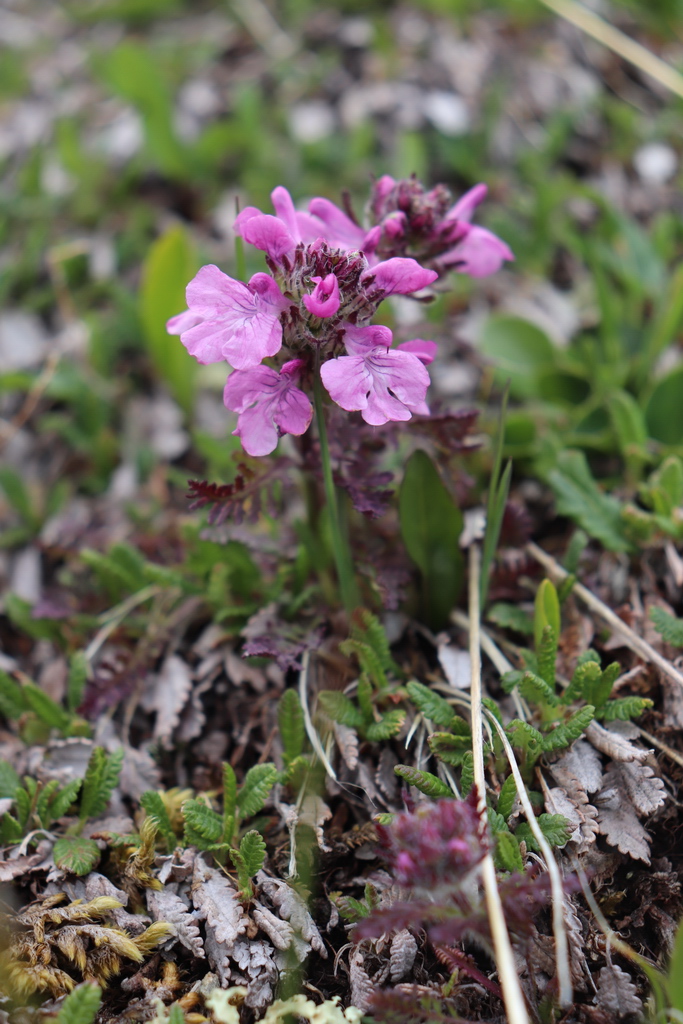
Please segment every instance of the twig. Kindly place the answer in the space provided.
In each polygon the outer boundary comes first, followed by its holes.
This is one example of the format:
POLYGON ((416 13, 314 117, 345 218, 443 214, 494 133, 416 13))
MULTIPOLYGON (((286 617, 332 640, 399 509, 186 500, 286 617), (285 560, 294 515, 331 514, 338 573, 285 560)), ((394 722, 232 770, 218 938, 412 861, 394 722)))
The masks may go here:
POLYGON ((683 97, 683 77, 670 65, 655 55, 651 51, 605 21, 599 16, 573 0, 540 0, 546 6, 630 63, 678 96, 683 97))
POLYGON ((560 1006, 566 1008, 572 1004, 572 991, 567 938, 563 912, 564 895, 560 873, 551 849, 538 823, 515 758, 513 750, 501 725, 493 715, 484 709, 491 723, 497 731, 506 753, 515 782, 519 799, 532 832, 544 857, 551 882, 553 932, 555 939, 555 947, 560 1006))
POLYGON ((683 766, 683 755, 682 755, 669 746, 663 743, 650 733, 636 725, 641 736, 660 750, 667 756, 676 763, 683 766))
MULTIPOLYGON (((492 856, 489 852, 482 862, 481 873, 496 962, 507 1016, 508 1024, 530 1024, 513 956, 512 949, 497 884, 495 869, 492 856)), ((475 542, 469 549, 469 604, 472 718, 474 784, 478 794, 479 803, 478 810, 484 821, 486 817, 486 789, 483 748, 481 686, 481 665, 479 613, 480 555, 478 546, 475 542)))
MULTIPOLYGON (((500 675, 513 671, 514 667, 495 643, 486 630, 479 628, 481 648, 489 658, 500 675)), ((511 695, 519 718, 526 722, 530 716, 528 708, 521 699, 516 685, 512 690, 511 695)), ((469 630, 469 617, 456 609, 451 613, 450 620, 462 628, 469 630)))
MULTIPOLYGON (((584 586, 576 581, 571 589, 589 608, 603 619, 612 629, 623 637, 625 644, 646 661, 656 665, 668 676, 683 687, 683 675, 648 643, 640 637, 603 602, 584 586)), ((530 541, 526 546, 527 552, 541 564, 550 575, 561 581, 569 575, 558 562, 534 543, 530 541)))

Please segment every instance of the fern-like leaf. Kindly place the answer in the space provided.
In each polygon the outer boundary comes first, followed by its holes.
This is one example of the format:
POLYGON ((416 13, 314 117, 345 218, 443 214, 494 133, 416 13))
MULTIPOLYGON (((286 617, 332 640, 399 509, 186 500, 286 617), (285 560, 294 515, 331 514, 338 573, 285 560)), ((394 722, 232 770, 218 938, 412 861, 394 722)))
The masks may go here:
POLYGON ((21 785, 20 778, 12 766, 6 761, 0 761, 0 798, 6 798, 13 799, 17 791, 21 785))
POLYGON ((501 788, 497 804, 497 811, 506 821, 512 811, 517 795, 517 789, 514 776, 511 773, 505 780, 501 788))
MULTIPOLYGON (((568 820, 561 814, 552 814, 542 813, 536 820, 540 829, 550 846, 556 847, 565 845, 571 835, 572 827, 568 820)), ((540 849, 528 822, 522 822, 517 827, 514 834, 518 841, 525 841, 528 850, 538 853, 540 849)))
POLYGON ((223 836, 225 842, 231 843, 236 823, 237 811, 237 782, 234 770, 228 762, 224 762, 223 767, 223 836))
POLYGON ((101 989, 96 983, 87 982, 76 987, 65 999, 56 1018, 56 1024, 92 1024, 96 1017, 101 1001, 101 989))
POLYGON ((407 765, 395 765, 394 770, 395 774, 426 795, 434 799, 446 797, 453 797, 453 791, 442 780, 432 774, 407 765))
POLYGON ((657 631, 665 642, 673 646, 679 647, 683 647, 683 619, 678 619, 663 609, 658 607, 653 607, 650 612, 650 617, 657 631))
POLYGON ((253 877, 262 869, 265 858, 266 850, 266 844, 260 833, 255 830, 251 830, 244 835, 240 842, 239 850, 244 862, 245 868, 248 873, 249 877, 253 877))
POLYGON ((247 773, 243 783, 238 793, 236 803, 241 818, 251 817, 261 810, 273 786, 277 780, 278 774, 276 766, 270 762, 253 766, 247 773))
POLYGON ((10 722, 14 722, 18 720, 28 707, 23 688, 17 683, 5 672, 0 670, 0 713, 10 722))
POLYGON ((586 705, 573 714, 571 718, 543 737, 543 751, 551 751, 561 749, 570 745, 583 733, 595 716, 595 708, 591 705, 586 705))
POLYGON ((508 725, 506 732, 511 745, 524 753, 527 764, 532 763, 544 751, 544 738, 541 733, 528 723, 518 719, 514 719, 508 725))
POLYGON ((48 809, 51 822, 57 820, 66 815, 71 806, 76 802, 82 783, 82 779, 73 779, 63 789, 56 793, 50 801, 48 809))
POLYGON ((539 674, 554 695, 556 676, 556 663, 558 644, 558 633, 552 624, 548 623, 543 628, 540 642, 536 648, 539 670, 539 674))
POLYGON ((361 712, 346 695, 339 691, 323 690, 318 693, 319 703, 322 709, 333 721, 351 728, 360 728, 364 723, 364 718, 361 712))
POLYGON ((402 727, 407 713, 402 709, 393 709, 383 714, 378 721, 373 722, 365 728, 365 734, 367 739, 372 742, 378 742, 389 739, 398 734, 402 727))
POLYGON ((190 799, 183 804, 182 809, 185 825, 185 837, 188 842, 198 845, 205 849, 207 844, 217 844, 223 837, 223 822, 221 816, 219 815, 200 800, 190 799), (198 836, 201 841, 201 844, 195 842, 198 836))
POLYGON ((52 728, 56 728, 63 733, 67 732, 71 721, 71 716, 58 704, 43 691, 33 683, 25 683, 23 689, 24 695, 27 703, 40 720, 52 728))
POLYGON ((278 708, 278 722, 283 751, 283 756, 286 767, 302 755, 305 739, 305 726, 303 712, 298 695, 294 689, 287 689, 280 700, 278 708))
POLYGON ((431 752, 446 764, 453 766, 460 766, 467 753, 471 752, 472 744, 471 732, 467 723, 460 719, 455 719, 454 722, 461 723, 462 729, 459 733, 451 732, 435 732, 429 736, 428 741, 431 752))
POLYGON ((53 855, 56 866, 63 870, 80 876, 87 875, 100 860, 100 849, 94 840, 85 838, 81 836, 64 836, 57 840, 53 849, 53 855))
POLYGON ((159 832, 165 841, 167 852, 172 853, 176 846, 177 842, 166 807, 159 792, 150 790, 143 793, 140 798, 140 802, 147 815, 153 819, 159 832))
POLYGON ((114 789, 117 784, 123 762, 124 751, 122 747, 108 756, 102 747, 94 747, 86 771, 83 783, 79 813, 79 818, 83 823, 91 817, 96 817, 104 811, 114 789))
POLYGON ((463 797, 467 797, 471 792, 474 782, 474 759, 471 751, 465 754, 462 764, 460 787, 463 797))
POLYGON ((67 697, 67 706, 72 713, 76 711, 82 702, 87 680, 88 664, 84 651, 78 651, 72 657, 70 663, 66 689, 67 697))
POLYGON ((454 717, 453 709, 449 703, 432 689, 416 681, 412 680, 406 684, 406 689, 411 700, 427 719, 442 727, 449 727, 454 717))
POLYGON ((649 699, 635 696, 627 697, 607 701, 603 706, 596 711, 596 718, 606 721, 611 721, 618 720, 627 721, 640 716, 647 709, 653 706, 653 701, 649 699))

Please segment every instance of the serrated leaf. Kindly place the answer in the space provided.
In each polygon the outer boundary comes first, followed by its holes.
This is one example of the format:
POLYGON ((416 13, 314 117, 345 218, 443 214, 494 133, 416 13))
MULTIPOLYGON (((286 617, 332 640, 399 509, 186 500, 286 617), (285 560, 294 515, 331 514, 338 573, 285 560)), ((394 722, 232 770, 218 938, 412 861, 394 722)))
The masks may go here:
POLYGON ((349 896, 338 896, 335 903, 341 917, 354 923, 359 920, 368 917, 370 913, 370 908, 363 902, 349 896))
POLYGON ((92 1024, 97 1014, 101 1000, 101 991, 98 985, 89 981, 78 986, 70 993, 66 997, 56 1017, 57 1024, 92 1024))
POLYGON ((297 692, 293 689, 287 689, 283 695, 278 706, 278 722, 283 750, 283 757, 286 766, 302 755, 305 737, 305 725, 303 712, 297 692))
POLYGON ((237 782, 234 770, 228 762, 223 762, 223 838, 225 842, 232 842, 237 816, 237 782))
POLYGON ((22 687, 17 683, 5 672, 0 670, 0 711, 9 722, 16 722, 28 708, 28 704, 22 687))
POLYGON ((496 842, 494 852, 494 859, 497 869, 510 872, 517 871, 522 872, 524 869, 518 838, 506 829, 496 834, 496 842))
POLYGON ((271 763, 264 763, 252 767, 247 773, 237 796, 237 808, 242 819, 255 815, 262 809, 273 786, 277 780, 278 774, 276 766, 271 763))
POLYGON ((524 635, 533 635, 533 620, 529 614, 518 606, 507 602, 497 602, 490 607, 486 614, 487 620, 502 628, 507 628, 524 635))
POLYGON ((541 733, 528 723, 518 719, 514 719, 507 726, 506 733, 511 744, 515 748, 523 751, 527 762, 535 760, 544 750, 544 738, 541 733))
POLYGON ((474 761, 472 752, 468 752, 464 757, 462 763, 460 787, 463 797, 467 797, 471 791, 474 781, 474 761))
POLYGON ((339 691, 323 690, 318 693, 318 701, 323 711, 334 721, 351 728, 360 728, 364 723, 364 718, 361 712, 346 695, 339 691))
POLYGON ((558 632, 548 623, 543 629, 540 641, 537 646, 536 651, 538 663, 538 676, 544 680, 548 687, 547 700, 554 699, 554 695, 556 671, 556 663, 558 644, 558 632))
POLYGON ((53 854, 55 863, 59 868, 77 875, 85 875, 91 872, 100 859, 100 852, 96 842, 81 836, 66 836, 58 839, 54 845, 53 854))
POLYGON ((67 706, 71 712, 75 712, 82 702, 85 688, 87 682, 88 664, 84 651, 78 651, 72 656, 68 673, 66 690, 67 694, 67 706))
POLYGON ((592 537, 599 541, 611 551, 624 552, 629 550, 629 545, 623 534, 620 503, 614 498, 601 492, 592 476, 584 453, 577 450, 564 450, 557 458, 555 467, 547 475, 548 482, 555 494, 558 513, 572 518, 592 537))
POLYGON ((350 637, 339 645, 340 651, 348 657, 352 654, 356 655, 362 671, 369 677, 375 689, 380 690, 386 689, 388 683, 380 657, 370 644, 365 641, 350 637))
POLYGON ((83 783, 79 813, 80 820, 85 821, 91 817, 96 817, 105 810, 112 792, 117 784, 123 762, 124 751, 122 747, 109 756, 102 747, 94 747, 86 771, 83 783))
POLYGON ((673 646, 683 647, 683 620, 677 618, 659 607, 653 607, 650 611, 650 618, 654 625, 656 630, 662 637, 665 642, 673 646))
POLYGON ((189 799, 182 804, 182 811, 186 828, 186 837, 190 828, 193 835, 199 835, 204 843, 218 843, 223 837, 223 822, 221 817, 204 803, 195 799, 189 799))
POLYGON ((587 705, 573 714, 569 720, 559 726, 553 731, 543 735, 543 751, 549 751, 556 750, 568 746, 583 733, 595 716, 595 708, 591 705, 587 705))
POLYGON ((20 822, 9 813, 5 813, 0 821, 0 844, 7 845, 14 843, 19 842, 23 839, 23 830, 20 822))
POLYGON ((605 721, 613 721, 617 720, 626 721, 639 717, 645 710, 653 706, 653 701, 649 699, 632 696, 607 701, 596 713, 596 718, 605 721))
POLYGON ((465 727, 459 736, 453 732, 437 732, 430 735, 428 741, 431 752, 444 763, 453 766, 460 766, 466 754, 471 752, 472 744, 471 733, 466 723, 462 722, 465 727))
POLYGON ((51 821, 55 821, 66 815, 71 806, 76 802, 82 783, 81 778, 72 780, 58 792, 54 796, 50 801, 48 809, 51 821))
MULTIPOLYGON (((573 827, 566 817, 560 814, 552 814, 543 813, 537 817, 536 821, 540 829, 550 846, 563 846, 569 840, 573 827)), ((517 839, 526 843, 527 849, 539 853, 540 849, 528 822, 521 822, 514 831, 517 839)))
POLYGON ((435 799, 446 797, 453 797, 453 791, 442 780, 432 774, 410 766, 402 765, 395 765, 394 770, 395 774, 426 795, 435 799))
POLYGON ((71 716, 58 704, 43 691, 33 683, 25 683, 23 687, 24 696, 28 705, 42 721, 49 726, 57 729, 61 732, 66 732, 71 722, 71 716))
POLYGON ((43 827, 48 827, 47 812, 50 799, 58 788, 59 784, 57 779, 52 779, 39 788, 35 802, 34 814, 40 822, 43 827))
POLYGON ((505 780, 501 788, 497 804, 497 811, 506 821, 511 813, 517 797, 517 789, 514 776, 511 774, 505 780))
POLYGON ((454 711, 449 703, 432 689, 416 681, 412 680, 407 683, 406 688, 409 697, 426 718, 438 725, 448 728, 454 717, 454 711))
POLYGON ((242 856, 244 862, 245 868, 248 873, 249 877, 254 877, 263 866, 266 852, 266 844, 259 832, 253 830, 246 833, 240 841, 239 850, 242 856))
POLYGON ((531 702, 547 707, 552 707, 557 705, 559 701, 554 691, 545 678, 530 671, 522 672, 517 682, 518 689, 522 697, 531 702))
POLYGON ((402 709, 395 709, 384 713, 380 718, 379 721, 375 721, 365 728, 365 735, 368 740, 372 742, 378 742, 389 739, 398 734, 402 727, 407 713, 402 709))
POLYGON ((172 828, 169 816, 165 805, 160 793, 156 791, 150 790, 144 792, 140 798, 140 803, 147 815, 153 819, 159 832, 165 840, 167 852, 172 853, 178 843, 172 828))
POLYGON ((0 763, 0 798, 8 798, 13 799, 21 784, 19 776, 9 762, 2 760, 0 763))

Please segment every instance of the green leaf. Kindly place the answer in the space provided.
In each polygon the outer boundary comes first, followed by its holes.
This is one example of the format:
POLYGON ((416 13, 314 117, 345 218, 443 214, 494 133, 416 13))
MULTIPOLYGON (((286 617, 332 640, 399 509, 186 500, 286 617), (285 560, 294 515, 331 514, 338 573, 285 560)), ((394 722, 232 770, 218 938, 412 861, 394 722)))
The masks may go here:
POLYGON ((373 701, 373 686, 366 674, 362 674, 358 683, 356 694, 360 711, 363 718, 363 726, 373 721, 375 711, 373 701))
POLYGON ((283 757, 286 767, 302 754, 305 737, 305 726, 303 712, 297 692, 293 689, 287 689, 280 700, 278 708, 278 722, 283 750, 283 757))
POLYGON ((82 783, 82 779, 74 779, 69 782, 58 792, 51 799, 48 806, 48 810, 50 817, 50 822, 55 821, 66 815, 72 805, 76 802, 82 783))
POLYGON ((191 835, 201 837, 204 843, 218 843, 223 837, 223 820, 217 813, 200 800, 189 799, 183 803, 182 810, 185 823, 185 831, 186 839, 191 835))
POLYGON ((574 742, 583 733, 595 716, 595 708, 591 705, 587 705, 573 714, 568 721, 560 725, 553 731, 546 734, 543 738, 543 751, 550 751, 564 748, 574 742))
POLYGON ((174 225, 151 246, 143 266, 140 299, 140 314, 149 353, 157 374, 167 383, 176 399, 188 414, 192 412, 197 364, 181 343, 179 337, 167 334, 166 321, 186 308, 185 288, 197 269, 197 263, 189 237, 182 226, 174 225))
POLYGON ((596 718, 606 721, 612 721, 617 720, 628 721, 638 717, 647 709, 653 706, 653 701, 649 699, 635 696, 630 696, 613 700, 609 700, 600 708, 596 712, 596 718))
POLYGON ((559 701, 553 690, 543 678, 536 674, 528 671, 522 673, 517 683, 518 689, 521 695, 528 700, 546 707, 556 706, 559 701))
POLYGON ((388 683, 383 667, 381 657, 370 644, 355 638, 350 638, 339 644, 340 652, 347 656, 355 654, 359 662, 362 672, 368 676, 372 682, 374 688, 381 691, 387 689, 388 683))
POLYGON ((21 784, 19 776, 9 762, 4 760, 0 760, 0 798, 8 798, 13 799, 21 784))
POLYGON ((76 712, 82 701, 85 688, 87 682, 88 664, 84 651, 78 651, 71 658, 67 680, 67 706, 71 712, 76 712))
POLYGON ((647 483, 641 487, 641 494, 645 502, 659 515, 665 517, 671 517, 673 510, 683 505, 683 460, 677 456, 669 456, 661 465, 648 479, 647 483))
POLYGON ((496 840, 494 852, 494 861, 498 870, 512 872, 522 872, 524 869, 518 838, 509 831, 505 830, 496 834, 496 840))
POLYGON ((48 811, 48 806, 50 799, 58 788, 59 784, 57 779, 52 779, 44 784, 39 784, 35 804, 34 813, 36 817, 40 822, 42 827, 49 828, 48 811))
POLYGON ((647 432, 643 413, 634 397, 630 394, 622 390, 616 390, 609 395, 607 405, 620 452, 627 459, 635 456, 643 460, 647 459, 646 445, 647 441, 647 432))
POLYGON ((224 825, 223 834, 225 841, 231 842, 236 822, 237 810, 237 782, 234 770, 228 762, 224 762, 222 775, 223 783, 223 819, 224 825))
POLYGON ((49 726, 57 729, 63 733, 67 732, 71 723, 71 717, 66 711, 35 684, 26 682, 23 687, 23 691, 27 703, 39 718, 49 726))
POLYGON ((407 713, 402 709, 393 709, 382 714, 379 720, 373 722, 365 727, 365 735, 368 740, 372 742, 378 742, 389 739, 398 734, 402 727, 407 713))
POLYGON ((511 745, 523 752, 527 763, 532 763, 542 752, 544 748, 544 738, 541 733, 528 723, 518 719, 514 719, 507 726, 506 733, 511 745))
POLYGON ((338 896, 335 903, 341 917, 354 923, 369 916, 370 912, 370 908, 364 903, 350 896, 338 896))
POLYGON ((577 664, 571 681, 561 698, 561 702, 566 705, 578 699, 582 699, 588 702, 590 699, 588 695, 594 692, 602 677, 602 671, 598 661, 588 660, 577 664))
POLYGON ((32 500, 24 479, 17 471, 9 466, 0 466, 0 485, 8 502, 18 514, 23 522, 32 530, 39 524, 39 518, 34 514, 32 500))
POLYGON ((53 854, 55 863, 57 867, 77 875, 87 875, 100 860, 100 852, 96 841, 79 836, 66 836, 58 839, 54 845, 53 854))
POLYGON ((140 803, 147 815, 153 819, 159 832, 165 841, 167 852, 172 853, 178 843, 172 828, 166 807, 160 793, 156 791, 150 790, 144 792, 140 798, 140 803))
POLYGON ((252 767, 247 773, 237 796, 237 807, 241 818, 251 817, 261 810, 273 786, 277 780, 278 774, 276 766, 271 763, 264 763, 252 767))
POLYGON ((671 1008, 683 1013, 683 919, 677 928, 667 976, 667 988, 671 1008))
POLYGON ((552 368, 556 359, 555 349, 549 338, 540 328, 526 320, 507 315, 494 315, 489 318, 484 325, 480 341, 480 350, 494 362, 498 371, 498 381, 510 380, 511 393, 516 397, 527 398, 539 395, 539 378, 542 372, 552 368))
POLYGON ((246 871, 248 872, 249 877, 254 877, 261 869, 265 860, 266 848, 265 842, 259 832, 252 830, 244 835, 240 842, 239 849, 242 856, 246 871))
POLYGON ((501 788, 497 804, 497 813, 506 820, 511 813, 517 797, 517 789, 514 776, 511 774, 505 780, 501 788))
POLYGON ((463 527, 463 517, 429 456, 424 451, 418 450, 409 457, 399 494, 399 512, 401 532, 408 553, 422 573, 423 599, 427 624, 434 628, 440 628, 445 625, 461 591, 463 579, 463 557, 458 543, 463 527))
POLYGON ((438 725, 448 727, 455 717, 453 709, 449 703, 432 689, 412 679, 405 687, 411 700, 426 718, 438 725))
POLYGON ((8 813, 5 813, 0 821, 0 844, 7 845, 20 842, 23 838, 23 830, 20 822, 8 813))
POLYGON ((92 982, 84 982, 67 995, 56 1017, 57 1024, 92 1024, 97 1014, 101 1000, 101 991, 98 985, 92 982))
POLYGON ((428 737, 428 741, 431 752, 443 762, 451 766, 461 766, 467 753, 471 753, 472 745, 472 740, 470 728, 463 720, 454 720, 460 723, 463 727, 459 734, 455 734, 453 730, 449 732, 435 732, 428 737))
POLYGON ((487 620, 502 628, 507 628, 524 635, 529 635, 533 633, 533 621, 530 615, 517 605, 505 602, 497 602, 488 609, 486 616, 487 620))
POLYGON ((360 728, 364 723, 364 716, 348 697, 340 691, 323 690, 318 693, 318 701, 323 711, 334 721, 351 728, 360 728))
POLYGON ((0 711, 5 718, 10 722, 16 722, 29 707, 23 688, 16 682, 5 672, 0 669, 0 711))
POLYGON ((406 781, 410 785, 414 786, 421 792, 434 799, 454 796, 451 788, 434 775, 428 772, 421 771, 414 767, 403 765, 395 765, 394 770, 395 774, 406 781))
MULTIPOLYGON (((546 628, 549 626, 555 639, 555 649, 561 630, 561 621, 560 606, 556 589, 550 580, 544 579, 537 589, 534 605, 534 640, 537 654, 540 658, 539 650, 544 637, 546 628)), ((554 686, 554 663, 553 666, 553 679, 547 681, 554 686)))
POLYGON ((95 746, 90 757, 83 782, 79 813, 79 818, 83 823, 91 817, 96 817, 104 811, 114 788, 117 784, 123 762, 124 752, 123 746, 108 757, 103 748, 95 746))
MULTIPOLYGON (((563 815, 543 813, 537 817, 536 821, 550 846, 562 846, 566 844, 573 830, 571 824, 563 815)), ((523 840, 530 851, 538 853, 540 849, 528 822, 522 822, 517 827, 514 834, 519 841, 523 840)))
POLYGON ((629 550, 629 545, 623 534, 619 502, 614 498, 601 492, 591 474, 585 455, 579 450, 565 450, 558 455, 555 466, 547 475, 547 481, 555 494, 558 513, 572 518, 591 536, 613 552, 624 552, 629 550))
POLYGON ((651 394, 645 409, 645 417, 650 437, 664 444, 677 445, 683 443, 683 403, 680 398, 683 393, 683 367, 678 366, 658 381, 651 394))
POLYGON ((683 620, 675 617, 660 607, 652 607, 650 613, 650 618, 654 625, 656 630, 662 637, 665 642, 673 646, 679 647, 683 647, 683 620))
POLYGON ((175 1002, 170 1006, 168 1017, 168 1024, 185 1024, 185 1020, 186 1020, 184 1011, 182 1007, 179 1003, 175 1002))
POLYGON ((464 756, 462 764, 460 788, 463 797, 468 797, 474 783, 474 762, 471 750, 464 756))

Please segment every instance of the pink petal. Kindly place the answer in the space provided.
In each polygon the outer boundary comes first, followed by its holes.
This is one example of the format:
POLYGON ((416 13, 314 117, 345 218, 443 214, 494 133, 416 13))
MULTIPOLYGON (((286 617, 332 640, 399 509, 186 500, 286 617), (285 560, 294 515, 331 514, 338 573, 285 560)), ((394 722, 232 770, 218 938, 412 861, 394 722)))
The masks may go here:
POLYGON ((237 412, 243 412, 255 401, 272 391, 278 385, 278 373, 270 367, 264 365, 260 365, 244 371, 236 371, 230 374, 224 389, 224 403, 228 409, 237 412))
POLYGON ((361 249, 366 233, 363 228, 356 224, 340 209, 330 201, 324 198, 319 197, 311 200, 309 207, 310 212, 320 219, 328 230, 326 234, 327 239, 333 246, 346 249, 361 249))
POLYGON ((381 290, 385 296, 393 294, 406 294, 418 291, 432 283, 438 276, 437 272, 421 267, 414 259, 399 257, 395 257, 378 264, 361 275, 361 282, 381 290))
POLYGON ((296 247, 297 239, 293 237, 280 219, 271 215, 260 214, 249 218, 239 224, 239 229, 237 233, 241 234, 245 241, 264 251, 272 258, 276 260, 286 253, 291 251, 296 247))
POLYGON ((377 324, 359 327, 346 323, 344 327, 344 343, 348 353, 352 355, 364 355, 371 350, 380 347, 387 349, 391 348, 393 338, 391 330, 386 326, 377 324))
POLYGON ((244 450, 250 455, 256 457, 268 455, 277 447, 279 436, 277 427, 272 417, 260 404, 256 404, 239 414, 238 424, 232 435, 240 437, 244 450))
POLYGON ((282 432, 298 436, 304 433, 310 425, 313 411, 310 400, 302 390, 296 387, 290 387, 283 390, 274 413, 274 420, 282 432))
POLYGON ((202 317, 194 311, 187 310, 169 319, 166 324, 166 329, 169 334, 174 335, 179 335, 201 322, 202 317))
POLYGON ((303 302, 308 312, 319 318, 326 318, 334 315, 338 310, 341 304, 338 280, 332 272, 324 278, 312 276, 311 281, 317 285, 310 295, 303 295, 303 302))
POLYGON ((497 272, 505 260, 514 260, 514 255, 504 242, 488 230, 474 225, 468 233, 467 237, 441 259, 445 267, 449 267, 459 272, 468 274, 473 277, 485 277, 497 272))
POLYGON ((293 304, 282 293, 274 279, 268 274, 260 272, 253 275, 249 281, 247 287, 252 293, 257 294, 263 303, 272 307, 274 313, 282 312, 293 304))
POLYGON ((230 374, 224 390, 224 402, 227 408, 239 413, 237 428, 233 433, 241 438, 244 449, 249 455, 258 456, 269 454, 276 447, 280 431, 299 435, 309 427, 312 416, 312 408, 309 399, 294 383, 298 378, 302 365, 301 360, 293 360, 285 364, 280 374, 271 368, 263 365, 230 374))
POLYGON ((419 339, 414 339, 398 345, 396 351, 400 350, 412 353, 425 365, 429 365, 435 358, 438 346, 435 342, 419 339))
POLYGON ((483 183, 479 183, 465 193, 447 213, 445 219, 463 220, 469 222, 476 208, 485 198, 488 192, 488 186, 483 183))
POLYGON ((232 309, 236 303, 244 302, 251 303, 253 299, 246 284, 231 278, 214 265, 208 265, 201 268, 188 285, 186 291, 187 302, 191 311, 204 317, 220 315, 232 309))
POLYGON ((343 356, 338 358, 330 360, 323 364, 320 370, 322 381, 331 398, 342 408, 348 411, 362 410, 367 407, 368 399, 367 395, 372 386, 372 378, 366 367, 364 358, 360 356, 343 356))

